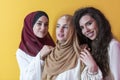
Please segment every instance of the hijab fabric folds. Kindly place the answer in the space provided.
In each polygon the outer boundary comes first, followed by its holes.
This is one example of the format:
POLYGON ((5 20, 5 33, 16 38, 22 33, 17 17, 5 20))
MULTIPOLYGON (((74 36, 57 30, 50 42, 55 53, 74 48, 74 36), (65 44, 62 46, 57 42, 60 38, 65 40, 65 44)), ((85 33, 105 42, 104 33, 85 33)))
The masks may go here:
POLYGON ((48 18, 47 14, 45 12, 41 11, 35 11, 37 12, 33 12, 29 14, 25 17, 24 22, 22 33, 21 40, 19 48, 21 49, 28 54, 32 56, 36 56, 37 54, 41 49, 44 45, 48 45, 55 46, 55 45, 49 33, 43 38, 39 38, 34 35, 33 31, 33 27, 35 23, 35 17, 37 22, 37 19, 39 19, 39 17, 43 16, 43 15, 47 17, 48 18))
MULTIPOLYGON (((47 57, 45 60, 45 64, 42 76, 42 80, 56 80, 54 79, 58 76, 57 75, 63 72, 73 68, 75 67, 77 63, 80 50, 81 50, 79 46, 77 38, 74 27, 72 24, 73 24, 71 21, 73 20, 71 19, 70 18, 69 28, 70 26, 68 36, 69 36, 66 42, 64 43, 59 43, 59 41, 57 41, 56 46, 52 51, 47 57)), ((73 17, 69 17, 71 18, 73 17)))

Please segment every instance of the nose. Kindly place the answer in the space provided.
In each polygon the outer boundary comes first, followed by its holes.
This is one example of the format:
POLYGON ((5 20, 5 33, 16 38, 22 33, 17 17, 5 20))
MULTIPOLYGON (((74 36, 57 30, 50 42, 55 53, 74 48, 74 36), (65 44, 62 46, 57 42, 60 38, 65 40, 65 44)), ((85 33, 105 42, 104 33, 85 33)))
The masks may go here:
POLYGON ((41 31, 45 30, 45 26, 46 25, 42 24, 40 29, 41 31))
POLYGON ((61 26, 59 30, 61 32, 63 32, 63 28, 61 26))

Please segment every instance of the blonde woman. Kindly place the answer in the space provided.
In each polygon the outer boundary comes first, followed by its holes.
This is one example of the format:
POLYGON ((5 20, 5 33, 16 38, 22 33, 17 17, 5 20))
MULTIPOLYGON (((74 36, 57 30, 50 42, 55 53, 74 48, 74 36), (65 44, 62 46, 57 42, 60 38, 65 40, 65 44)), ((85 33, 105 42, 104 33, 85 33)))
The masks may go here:
MULTIPOLYGON (((51 54, 50 52, 49 55, 46 56, 43 66, 44 66, 42 71, 41 69, 42 75, 41 80, 91 80, 89 79, 94 80, 101 80, 102 78, 102 74, 100 70, 98 70, 97 74, 92 75, 87 73, 88 72, 88 68, 83 66, 80 60, 80 55, 82 50, 86 49, 88 47, 85 45, 79 46, 79 45, 76 34, 75 28, 73 24, 72 17, 71 15, 64 15, 60 17, 57 22, 56 29, 56 35, 57 39, 56 46, 55 48, 51 50, 51 54)), ((46 49, 41 49, 44 51, 42 52, 41 50, 41 58, 44 57, 45 57, 43 53, 44 53, 46 49)), ((48 51, 46 51, 45 56, 47 52, 48 51)), ((92 60, 88 61, 91 62, 91 61, 92 60)), ((95 63, 94 61, 93 63, 95 63)))

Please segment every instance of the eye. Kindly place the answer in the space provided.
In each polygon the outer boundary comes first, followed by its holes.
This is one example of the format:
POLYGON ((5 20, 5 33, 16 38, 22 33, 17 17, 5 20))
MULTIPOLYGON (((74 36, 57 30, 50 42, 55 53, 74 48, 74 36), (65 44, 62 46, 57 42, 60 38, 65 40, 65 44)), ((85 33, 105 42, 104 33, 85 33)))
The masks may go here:
POLYGON ((68 25, 66 24, 62 27, 68 29, 68 25))
POLYGON ((40 26, 43 24, 39 22, 37 24, 40 26))
POLYGON ((91 25, 93 23, 91 22, 87 22, 86 25, 87 26, 91 25))
POLYGON ((57 23, 56 28, 59 28, 60 25, 58 24, 57 23))
POLYGON ((81 26, 79 27, 82 29, 85 27, 81 26))
POLYGON ((45 27, 49 27, 47 26, 50 24, 46 23, 44 25, 45 27))
POLYGON ((63 29, 68 29, 68 25, 66 24, 64 24, 63 27, 63 29))

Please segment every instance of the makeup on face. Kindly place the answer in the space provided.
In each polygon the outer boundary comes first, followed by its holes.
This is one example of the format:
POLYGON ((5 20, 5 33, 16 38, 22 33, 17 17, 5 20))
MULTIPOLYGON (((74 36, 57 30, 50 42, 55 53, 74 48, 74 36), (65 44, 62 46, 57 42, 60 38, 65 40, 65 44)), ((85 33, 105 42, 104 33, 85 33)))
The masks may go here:
POLYGON ((83 15, 79 21, 79 24, 82 31, 82 34, 89 38, 89 39, 94 40, 97 36, 98 31, 98 27, 96 22, 95 19, 94 19, 89 15, 84 15, 84 17, 83 15))
POLYGON ((40 38, 44 38, 46 36, 48 32, 48 27, 49 23, 47 17, 45 16, 41 16, 36 22, 33 27, 33 31, 36 36, 40 38))
POLYGON ((62 17, 58 20, 56 28, 56 36, 58 41, 61 42, 65 42, 66 41, 68 36, 67 37, 68 33, 68 30, 69 26, 68 26, 66 17, 62 17))

